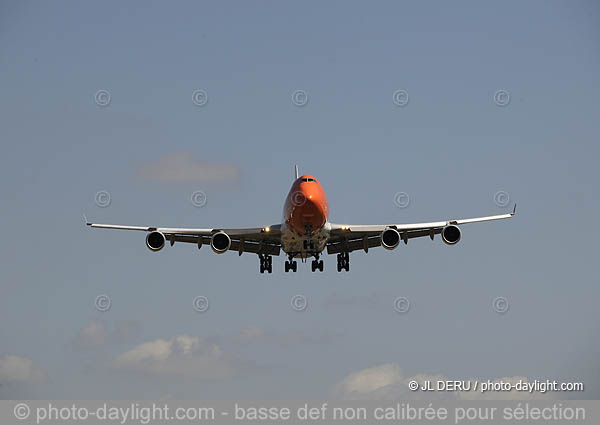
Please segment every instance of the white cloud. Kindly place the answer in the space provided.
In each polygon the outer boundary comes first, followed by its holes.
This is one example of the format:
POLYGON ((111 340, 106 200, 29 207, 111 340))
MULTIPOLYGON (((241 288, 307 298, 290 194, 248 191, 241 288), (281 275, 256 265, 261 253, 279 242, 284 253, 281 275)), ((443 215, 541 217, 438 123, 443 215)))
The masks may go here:
POLYGON ((159 339, 139 345, 128 351, 121 354, 114 359, 112 366, 117 369, 134 371, 145 374, 168 376, 181 376, 199 379, 223 379, 231 377, 236 374, 236 366, 232 356, 226 353, 217 345, 208 343, 198 337, 183 335, 178 335, 169 340, 159 339))
MULTIPOLYGON (((511 400, 552 398, 551 393, 532 393, 512 391, 489 391, 484 393, 480 392, 481 381, 488 381, 479 379, 479 386, 477 391, 439 391, 425 392, 420 390, 411 392, 408 385, 410 381, 417 381, 420 387, 426 380, 432 382, 434 386, 437 381, 446 381, 450 379, 441 375, 419 374, 407 378, 398 364, 394 363, 388 363, 351 373, 340 382, 335 385, 332 393, 335 397, 343 399, 376 400, 407 399, 413 400, 420 399, 453 399, 476 400, 511 400)), ((514 383, 521 381, 528 382, 527 377, 506 377, 495 380, 496 382, 500 381, 514 383)), ((465 380, 474 382, 475 378, 465 380)))
POLYGON ((46 376, 45 372, 34 367, 33 361, 27 358, 14 355, 6 355, 1 357, 0 358, 0 384, 11 383, 37 383, 45 381, 46 376))
POLYGON ((84 327, 79 330, 73 340, 73 347, 76 349, 90 349, 104 346, 110 343, 123 343, 133 340, 141 331, 141 325, 137 322, 132 320, 120 321, 113 326, 108 326, 102 322, 93 320, 87 323, 84 327))
POLYGON ((436 398, 440 399, 456 398, 452 393, 441 393, 428 394, 420 392, 413 392, 409 390, 408 383, 412 380, 416 380, 420 382, 427 380, 435 381, 444 377, 432 375, 419 375, 409 378, 405 377, 403 371, 399 365, 394 363, 388 363, 354 372, 349 375, 336 385, 333 391, 334 396, 342 399, 365 400, 416 399, 423 399, 436 398))
POLYGON ((218 163, 206 161, 197 161, 191 153, 171 153, 164 156, 141 167, 138 172, 139 179, 147 180, 157 182, 197 182, 204 183, 227 182, 234 182, 239 180, 240 176, 240 171, 236 166, 230 163, 218 163))
POLYGON ((73 342, 73 346, 78 349, 83 349, 103 346, 107 341, 107 334, 106 329, 103 323, 96 321, 91 321, 82 328, 79 331, 73 342))
POLYGON ((346 377, 343 381, 338 384, 337 391, 343 394, 367 394, 387 386, 392 385, 404 379, 402 370, 397 364, 384 364, 379 366, 362 370, 357 372, 352 373, 346 377))

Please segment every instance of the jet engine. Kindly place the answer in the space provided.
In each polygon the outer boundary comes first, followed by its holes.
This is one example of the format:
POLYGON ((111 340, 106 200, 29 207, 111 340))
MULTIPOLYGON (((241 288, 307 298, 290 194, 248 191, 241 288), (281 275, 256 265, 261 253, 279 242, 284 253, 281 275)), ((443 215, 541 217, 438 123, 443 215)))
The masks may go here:
POLYGON ((441 234, 443 242, 449 245, 455 245, 460 241, 461 237, 461 232, 458 226, 454 225, 446 225, 442 230, 441 234))
POLYGON ((390 228, 384 230, 381 234, 381 242, 382 246, 386 249, 391 250, 395 249, 398 245, 400 241, 400 235, 397 230, 390 228))
POLYGON ((231 244, 231 238, 224 232, 218 232, 213 234, 211 238, 211 247, 214 252, 218 254, 225 253, 230 248, 231 244))
POLYGON ((163 233, 157 231, 153 231, 147 234, 146 240, 146 244, 149 249, 154 252, 160 251, 165 245, 166 239, 163 233))

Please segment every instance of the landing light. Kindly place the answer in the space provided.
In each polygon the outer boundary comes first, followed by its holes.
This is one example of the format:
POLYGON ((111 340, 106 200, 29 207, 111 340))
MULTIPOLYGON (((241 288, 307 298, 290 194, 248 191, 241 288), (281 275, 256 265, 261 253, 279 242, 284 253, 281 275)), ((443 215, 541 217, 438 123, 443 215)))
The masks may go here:
POLYGON ((268 226, 264 228, 264 232, 270 232, 270 230, 271 230, 269 226, 268 226))

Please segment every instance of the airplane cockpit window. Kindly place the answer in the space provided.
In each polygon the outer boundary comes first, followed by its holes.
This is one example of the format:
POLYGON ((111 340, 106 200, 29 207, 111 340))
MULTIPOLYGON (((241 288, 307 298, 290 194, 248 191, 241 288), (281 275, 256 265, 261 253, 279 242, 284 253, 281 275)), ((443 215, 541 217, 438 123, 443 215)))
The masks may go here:
POLYGON ((302 178, 302 180, 300 181, 305 182, 315 182, 316 180, 312 178, 302 178))

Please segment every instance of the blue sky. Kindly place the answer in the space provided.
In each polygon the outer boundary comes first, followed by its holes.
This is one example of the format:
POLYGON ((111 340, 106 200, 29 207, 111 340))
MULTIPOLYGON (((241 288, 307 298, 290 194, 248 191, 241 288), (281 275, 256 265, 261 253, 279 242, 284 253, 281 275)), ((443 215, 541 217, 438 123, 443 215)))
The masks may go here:
POLYGON ((600 69, 600 7, 594 2, 504 2, 494 5, 477 2, 360 2, 177 2, 42 3, 15 1, 0 5, 0 116, 3 152, 0 170, 3 228, 0 312, 0 371, 20 366, 24 373, 0 372, 1 398, 295 398, 347 396, 338 384, 352 374, 379 367, 397 380, 419 374, 461 377, 583 380, 587 389, 582 398, 600 398, 597 248, 599 123, 600 69), (283 273, 283 258, 275 258, 273 275, 259 275, 256 255, 217 254, 179 243, 154 255, 145 248, 143 233, 92 230, 82 225, 82 212, 95 221, 125 224, 204 227, 265 225, 280 222, 284 198, 292 182, 294 162, 321 181, 328 195, 334 223, 404 223, 504 213, 518 202, 518 217, 509 221, 464 226, 462 243, 455 247, 418 239, 391 252, 376 249, 352 254, 352 273, 337 274, 334 257, 325 258, 325 272, 313 274, 300 264, 298 274, 283 273), (147 180, 140 171, 174 155, 199 166, 234 170, 233 177, 176 182, 147 180), (135 356, 160 346, 172 353, 165 364, 135 356), (411 300, 411 310, 402 316, 394 311, 393 300, 401 295, 411 300), (288 300, 299 293, 310 302, 305 312, 293 312, 288 300), (210 311, 198 314, 191 305, 198 294, 210 299, 210 311), (492 299, 501 296, 510 302, 510 310, 501 316, 492 309, 492 299), (93 300, 104 293, 113 301, 109 312, 96 311, 93 300), (198 189, 207 193, 206 207, 191 206, 190 194, 198 189), (93 201, 98 190, 110 192, 111 205, 100 209, 93 201), (400 210, 393 202, 396 192, 408 192, 411 205, 400 210), (200 107, 191 102, 194 90, 206 90, 209 103, 200 107), (392 102, 395 90, 406 90, 410 102, 402 108, 392 102), (300 108, 291 103, 296 89, 308 93, 308 103, 300 108), (493 100, 498 89, 510 93, 510 104, 500 107, 493 100), (110 104, 102 108, 94 100, 99 89, 110 92, 110 104), (510 204, 501 208, 493 202, 498 190, 510 194, 510 204), (173 365, 193 350, 184 372, 173 365))

